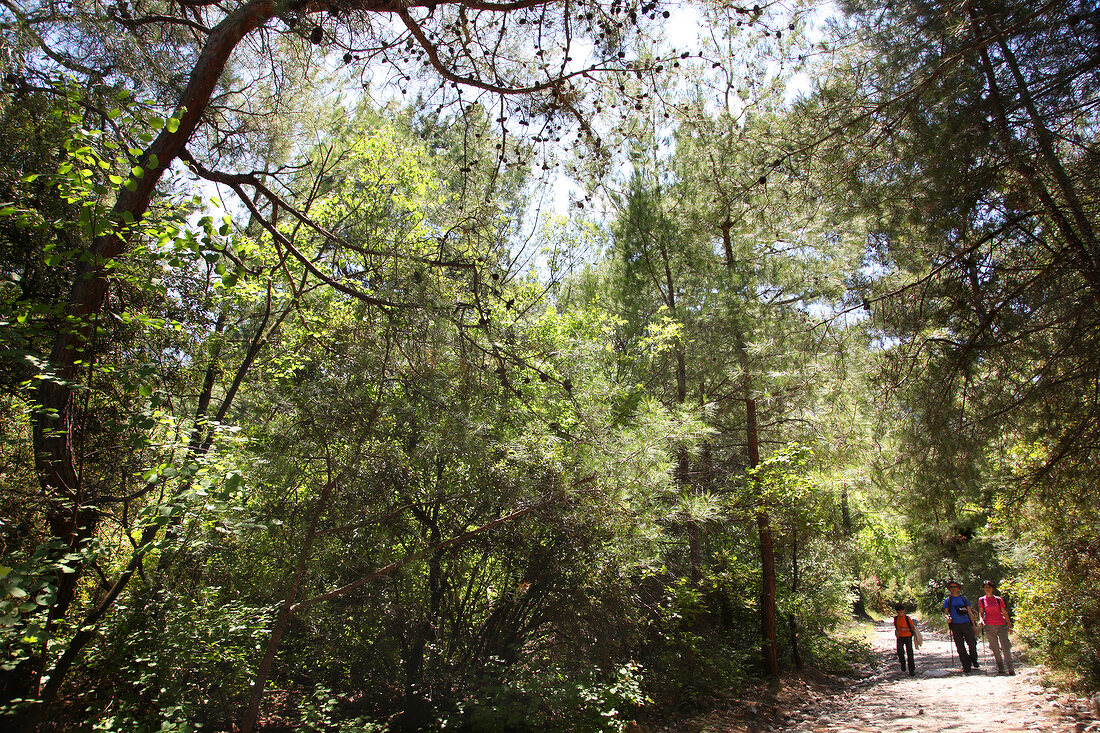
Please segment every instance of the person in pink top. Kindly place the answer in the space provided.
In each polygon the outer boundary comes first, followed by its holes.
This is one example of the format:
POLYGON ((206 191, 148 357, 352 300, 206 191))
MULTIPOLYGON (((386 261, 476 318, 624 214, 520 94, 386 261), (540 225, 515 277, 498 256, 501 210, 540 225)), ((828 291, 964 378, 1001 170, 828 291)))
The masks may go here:
POLYGON ((984 596, 980 598, 978 606, 984 630, 989 633, 989 644, 997 665, 997 674, 1015 674, 1009 637, 1011 623, 1004 599, 994 594, 994 587, 992 581, 986 580, 983 583, 984 596))

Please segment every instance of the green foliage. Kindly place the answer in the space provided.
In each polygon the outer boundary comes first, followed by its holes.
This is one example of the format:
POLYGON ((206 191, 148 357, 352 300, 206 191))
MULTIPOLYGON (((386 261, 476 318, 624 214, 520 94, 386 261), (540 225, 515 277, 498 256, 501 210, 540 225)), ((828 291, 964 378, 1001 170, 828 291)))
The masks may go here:
POLYGON ((143 594, 138 605, 119 605, 100 630, 101 636, 90 649, 86 662, 90 674, 110 684, 96 690, 88 717, 107 730, 124 728, 128 725, 156 730, 168 725, 183 726, 180 730, 216 729, 233 716, 252 678, 254 659, 260 653, 273 615, 270 608, 255 607, 205 588, 194 597, 163 590, 143 594))
POLYGON ((106 716, 100 720, 92 722, 90 729, 94 733, 199 733, 205 729, 201 723, 194 723, 187 719, 185 710, 180 706, 170 707, 151 719, 145 711, 140 712, 124 704, 118 712, 106 716))
MULTIPOLYGON (((102 84, 60 79, 47 88, 10 75, 0 109, 0 480, 0 683, 5 691, 39 689, 38 671, 70 658, 60 708, 80 711, 85 730, 202 731, 235 725, 257 678, 278 691, 271 716, 308 731, 457 730, 625 731, 634 716, 701 703, 760 672, 762 518, 773 530, 781 663, 843 672, 864 661, 865 645, 839 631, 852 613, 913 600, 937 610, 944 578, 1006 577, 1023 636, 1049 660, 1100 677, 1095 560, 1095 284, 1059 212, 1081 227, 1095 217, 1094 193, 1093 110, 1073 72, 1045 79, 1044 33, 1066 70, 1090 59, 1072 31, 1038 28, 1017 3, 1011 48, 983 41, 947 5, 904 3, 858 10, 853 57, 833 56, 838 83, 792 105, 780 86, 793 67, 772 64, 766 84, 692 72, 663 91, 681 103, 666 120, 631 114, 629 164, 589 187, 606 220, 560 220, 543 227, 534 255, 526 248, 528 147, 514 133, 545 117, 544 140, 563 136, 553 114, 581 109, 581 89, 553 87, 554 95, 499 112, 460 96, 454 115, 426 88, 410 110, 276 95, 256 108, 300 107, 306 114, 257 122, 232 105, 242 89, 268 84, 228 67, 218 94, 224 104, 188 139, 197 172, 229 182, 245 207, 197 196, 184 176, 165 176, 140 221, 114 209, 163 163, 145 152, 158 134, 178 132, 184 118, 102 84), (1005 89, 1044 89, 1043 120, 1058 131, 1064 181, 1053 166, 1031 182, 1018 162, 1045 145, 1028 109, 1013 109, 1007 138, 986 122, 997 117, 980 52, 1021 53, 1027 78, 1005 89), (76 462, 80 486, 54 486, 35 459, 59 435, 76 462), (66 309, 93 264, 102 266, 108 295, 84 318, 66 309), (49 360, 65 332, 80 335, 78 369, 63 379, 49 360), (57 433, 36 411, 35 390, 66 389, 57 433), (97 238, 119 235, 125 255, 95 263, 97 238), (223 172, 247 160, 250 176, 223 172)), ((724 53, 787 50, 795 32, 748 41, 721 7, 704 12, 724 53)), ((149 46, 150 66, 162 71, 192 58, 193 39, 168 35, 149 46)), ((292 48, 303 8, 263 27, 264 48, 292 48)), ((107 49, 90 16, 67 37, 75 48, 107 49)), ((606 171, 601 123, 584 121, 587 150, 606 171)), ((468 9, 440 9, 427 20, 469 30, 468 9)), ((609 54, 626 38, 592 5, 609 54)), ((174 99, 166 76, 147 87, 174 99)), ((118 24, 142 38, 147 24, 118 24)))
POLYGON ((878 654, 867 643, 865 627, 859 624, 828 629, 827 633, 805 634, 805 653, 815 669, 840 676, 850 676, 861 668, 872 667, 879 662, 878 654))
POLYGON ((1027 540, 1010 546, 1018 547, 1014 563, 1019 569, 997 590, 1008 602, 1015 624, 1015 630, 1028 644, 1029 652, 1056 669, 1067 671, 1073 683, 1090 690, 1100 678, 1100 646, 1093 632, 1100 617, 1100 605, 1093 590, 1100 579, 1097 538, 1100 521, 1095 504, 1084 497, 1048 497, 1043 501, 1006 509, 1003 521, 1013 535, 1027 540))
POLYGON ((386 733, 388 726, 370 721, 362 717, 347 717, 340 710, 340 701, 331 690, 318 682, 311 694, 302 700, 299 709, 299 730, 305 730, 314 733, 386 733))
POLYGON ((0 635, 0 649, 4 650, 0 669, 11 671, 31 659, 34 653, 48 643, 49 638, 42 612, 56 601, 56 578, 59 573, 73 573, 75 565, 87 561, 90 551, 86 549, 80 553, 65 553, 62 543, 38 545, 31 553, 23 550, 8 553, 4 558, 5 565, 0 565, 0 635))
POLYGON ((553 667, 539 671, 522 668, 506 674, 496 684, 478 689, 476 701, 460 706, 453 717, 441 720, 441 730, 467 730, 477 732, 508 730, 582 731, 623 733, 642 706, 652 701, 642 692, 642 668, 634 662, 628 662, 607 673, 592 670, 578 676, 553 667))

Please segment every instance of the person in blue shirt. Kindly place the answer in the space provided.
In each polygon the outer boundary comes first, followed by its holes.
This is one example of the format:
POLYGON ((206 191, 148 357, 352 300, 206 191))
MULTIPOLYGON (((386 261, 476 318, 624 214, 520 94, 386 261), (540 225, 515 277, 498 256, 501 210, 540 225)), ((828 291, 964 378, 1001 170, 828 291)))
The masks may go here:
POLYGON ((961 586, 956 581, 950 581, 947 586, 950 594, 944 601, 943 608, 965 674, 969 674, 971 670, 979 668, 976 646, 975 626, 973 620, 973 610, 969 601, 965 596, 961 595, 961 586))

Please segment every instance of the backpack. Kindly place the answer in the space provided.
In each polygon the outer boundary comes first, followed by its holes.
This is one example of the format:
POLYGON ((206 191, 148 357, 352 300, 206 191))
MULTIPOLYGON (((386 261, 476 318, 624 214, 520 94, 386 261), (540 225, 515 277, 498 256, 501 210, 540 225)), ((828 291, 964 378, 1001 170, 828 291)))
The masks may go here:
MULTIPOLYGON (((966 597, 961 595, 957 597, 951 596, 948 599, 948 607, 961 613, 962 609, 972 605, 966 597)), ((955 619, 955 614, 953 612, 952 619, 955 619)))
MULTIPOLYGON (((979 606, 984 613, 988 604, 987 601, 987 597, 983 595, 979 601, 979 606)), ((1006 609, 1006 605, 1003 598, 997 597, 998 605, 1002 610, 1006 609)))
MULTIPOLYGON (((923 636, 910 616, 906 615, 904 616, 906 624, 910 630, 915 648, 919 649, 923 642, 923 636)), ((896 616, 894 622, 895 628, 904 628, 898 624, 896 616)))
MULTIPOLYGON (((1009 613, 1007 610, 1007 601, 1002 597, 998 597, 998 605, 1001 610, 1002 615, 1005 619, 1009 619, 1009 613)), ((980 608, 983 614, 987 612, 987 598, 983 595, 979 601, 980 608)))

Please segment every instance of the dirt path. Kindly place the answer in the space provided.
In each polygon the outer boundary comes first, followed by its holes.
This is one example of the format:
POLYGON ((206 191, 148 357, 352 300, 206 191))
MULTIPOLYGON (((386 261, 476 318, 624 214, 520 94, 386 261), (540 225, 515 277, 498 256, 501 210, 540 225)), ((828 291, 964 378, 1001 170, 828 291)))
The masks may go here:
POLYGON ((981 670, 965 676, 946 631, 925 632, 923 647, 916 654, 916 676, 900 672, 892 626, 889 620, 876 624, 871 632, 876 656, 876 667, 864 671, 866 676, 858 680, 816 677, 787 678, 778 692, 758 691, 757 700, 743 700, 740 704, 686 720, 658 730, 685 733, 961 733, 1100 733, 1100 717, 1095 716, 1092 702, 1043 687, 1037 669, 1016 659, 1016 676, 994 676, 996 666, 987 644, 978 643, 981 670))
POLYGON ((816 733, 887 733, 913 731, 936 733, 1012 733, 1100 731, 1100 723, 1091 717, 1091 702, 1051 691, 1040 685, 1036 668, 1016 662, 1016 676, 995 676, 996 665, 987 645, 979 639, 978 649, 981 669, 965 676, 946 631, 925 633, 923 648, 916 653, 917 676, 911 677, 899 670, 892 624, 888 621, 875 625, 873 643, 882 664, 878 672, 845 690, 800 710, 787 710, 783 723, 770 727, 776 731, 812 731, 816 733))

